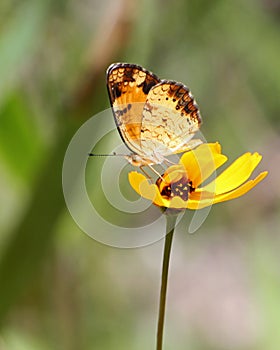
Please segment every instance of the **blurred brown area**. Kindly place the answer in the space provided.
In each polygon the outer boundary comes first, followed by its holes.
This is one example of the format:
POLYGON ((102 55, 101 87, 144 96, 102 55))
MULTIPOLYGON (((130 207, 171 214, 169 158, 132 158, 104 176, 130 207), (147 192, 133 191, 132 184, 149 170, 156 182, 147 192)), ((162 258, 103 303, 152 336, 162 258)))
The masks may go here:
MULTIPOLYGON (((279 66, 279 1, 190 1, 105 0, 15 1, 2 0, 0 6, 0 311, 0 350, 149 349, 154 349, 162 248, 162 241, 137 249, 119 249, 100 244, 83 233, 68 212, 62 193, 61 177, 64 154, 73 135, 87 119, 109 107, 105 78, 106 68, 114 61, 140 64, 163 78, 181 81, 190 87, 200 107, 203 120, 202 132, 209 142, 219 141, 230 162, 246 151, 258 152, 264 156, 258 169, 270 171, 268 177, 244 197, 214 206, 201 228, 193 235, 187 234, 189 219, 187 214, 177 229, 172 255, 166 324, 165 349, 190 349, 279 350, 280 301, 279 214, 280 183, 278 174, 279 156, 280 73, 279 66)), ((118 214, 104 204, 106 215, 118 221, 118 214)), ((91 165, 91 175, 99 170, 94 160, 91 165)), ((98 191, 93 199, 104 206, 98 191)), ((135 220, 128 217, 128 226, 135 220)))

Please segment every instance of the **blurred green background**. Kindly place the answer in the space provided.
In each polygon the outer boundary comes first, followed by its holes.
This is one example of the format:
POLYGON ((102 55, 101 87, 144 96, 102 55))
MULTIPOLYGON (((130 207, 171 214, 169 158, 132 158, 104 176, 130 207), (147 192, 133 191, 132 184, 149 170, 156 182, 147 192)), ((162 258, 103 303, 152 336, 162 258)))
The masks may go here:
POLYGON ((0 290, 0 350, 29 350, 154 349, 162 249, 162 241, 140 249, 116 249, 96 242, 81 231, 70 216, 63 199, 61 183, 62 162, 68 143, 80 125, 93 115, 109 107, 105 83, 105 69, 114 61, 138 63, 163 78, 181 81, 190 87, 199 104, 203 118, 202 132, 208 141, 220 141, 224 152, 232 161, 245 151, 257 151, 264 156, 259 169, 270 171, 267 179, 242 198, 214 206, 202 227, 193 235, 187 234, 185 220, 177 229, 172 255, 165 334, 165 349, 192 350, 226 349, 243 350, 279 350, 280 301, 279 212, 280 184, 279 178, 280 48, 280 2, 276 0, 187 0, 167 1, 106 0, 34 1, 2 0, 0 6, 0 290))

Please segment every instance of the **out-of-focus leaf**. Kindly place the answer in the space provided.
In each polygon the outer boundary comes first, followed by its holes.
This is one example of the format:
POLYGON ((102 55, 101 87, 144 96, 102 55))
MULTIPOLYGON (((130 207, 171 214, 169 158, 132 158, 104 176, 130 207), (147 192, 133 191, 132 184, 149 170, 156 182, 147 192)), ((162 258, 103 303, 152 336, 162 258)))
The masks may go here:
POLYGON ((245 73, 248 78, 249 76, 250 89, 255 92, 257 100, 261 98, 260 107, 264 107, 268 118, 270 118, 278 123, 279 119, 276 111, 279 112, 280 106, 278 95, 280 95, 280 72, 279 68, 280 46, 276 44, 279 37, 279 23, 272 21, 268 14, 264 13, 264 9, 259 6, 252 6, 251 1, 245 2, 241 0, 235 8, 234 15, 232 12, 232 5, 228 2, 221 2, 219 11, 214 12, 208 17, 210 27, 213 22, 217 24, 217 30, 222 27, 223 31, 221 35, 223 42, 224 48, 245 73), (239 33, 247 33, 243 36, 239 33))
POLYGON ((0 155, 9 167, 11 171, 15 176, 30 180, 32 179, 32 170, 37 168, 38 163, 42 149, 42 139, 32 116, 33 112, 28 104, 28 100, 24 97, 22 92, 18 92, 11 95, 6 99, 4 104, 0 108, 0 155))
POLYGON ((32 196, 28 210, 14 234, 11 238, 0 260, 0 322, 9 309, 17 296, 27 286, 30 279, 40 267, 43 259, 51 244, 54 234, 54 227, 57 219, 63 207, 64 203, 61 186, 61 169, 64 155, 67 145, 74 130, 70 127, 66 130, 61 131, 60 136, 54 146, 53 152, 49 158, 45 160, 44 166, 41 170, 40 175, 34 186, 32 196))
MULTIPOLYGON (((24 290, 28 288, 28 283, 39 270, 44 259, 53 242, 57 220, 65 206, 62 192, 61 177, 63 159, 68 145, 73 135, 80 125, 81 121, 73 116, 67 123, 60 123, 60 127, 56 134, 57 138, 49 155, 45 160, 37 180, 34 185, 32 195, 28 209, 25 216, 18 226, 10 240, 0 260, 0 324, 2 323, 7 313, 17 298, 24 290)), ((96 95, 92 102, 96 102, 96 106, 104 104, 104 98, 100 98, 100 95, 96 95)), ((61 116, 69 115, 67 108, 63 108, 57 113, 61 116)), ((79 172, 80 170, 73 167, 73 172, 79 172)), ((99 86, 101 82, 97 81, 96 85, 99 86)))
POLYGON ((45 24, 44 20, 47 13, 46 9, 48 5, 49 1, 27 1, 18 3, 16 9, 13 14, 8 20, 6 19, 0 33, 0 105, 6 95, 17 81, 19 73, 27 59, 31 56, 36 46, 40 39, 41 34, 45 24))
POLYGON ((5 331, 1 333, 4 334, 0 338, 0 349, 3 350, 45 350, 50 349, 44 344, 43 344, 41 340, 37 339, 34 338, 22 333, 22 332, 11 330, 5 330, 5 331))

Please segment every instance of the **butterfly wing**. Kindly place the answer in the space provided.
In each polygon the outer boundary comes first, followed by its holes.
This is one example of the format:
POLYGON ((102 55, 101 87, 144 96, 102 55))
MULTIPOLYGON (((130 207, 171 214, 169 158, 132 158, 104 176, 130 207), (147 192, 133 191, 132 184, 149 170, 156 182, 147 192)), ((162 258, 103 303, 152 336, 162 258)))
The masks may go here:
POLYGON ((123 63, 117 63, 110 65, 107 71, 107 86, 110 100, 116 124, 121 137, 128 148, 133 152, 141 155, 142 151, 140 143, 140 138, 143 113, 143 108, 147 98, 147 96, 151 88, 160 82, 160 80, 157 76, 138 65, 123 63))
POLYGON ((148 94, 144 109, 141 130, 141 146, 145 154, 150 154, 155 150, 163 156, 190 150, 202 142, 199 140, 191 140, 195 133, 198 131, 201 124, 201 118, 198 107, 195 102, 193 97, 188 88, 183 84, 173 81, 162 80, 161 82, 151 88, 148 94))

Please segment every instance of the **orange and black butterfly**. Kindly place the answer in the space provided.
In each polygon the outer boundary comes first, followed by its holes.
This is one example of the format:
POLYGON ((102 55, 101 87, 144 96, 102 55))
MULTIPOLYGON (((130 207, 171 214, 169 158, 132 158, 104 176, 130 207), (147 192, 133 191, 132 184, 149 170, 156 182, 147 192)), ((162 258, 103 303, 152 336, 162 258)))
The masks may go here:
POLYGON ((138 65, 123 63, 115 63, 110 65, 107 71, 107 84, 109 96, 116 124, 121 137, 125 144, 133 153, 126 158, 134 165, 142 166, 162 163, 168 155, 179 153, 190 150, 200 144, 201 140, 196 139, 192 140, 193 136, 199 129, 201 122, 201 117, 197 106, 191 93, 187 87, 181 83, 174 81, 160 79, 154 74, 150 72, 138 65))

